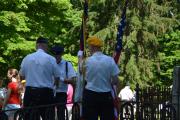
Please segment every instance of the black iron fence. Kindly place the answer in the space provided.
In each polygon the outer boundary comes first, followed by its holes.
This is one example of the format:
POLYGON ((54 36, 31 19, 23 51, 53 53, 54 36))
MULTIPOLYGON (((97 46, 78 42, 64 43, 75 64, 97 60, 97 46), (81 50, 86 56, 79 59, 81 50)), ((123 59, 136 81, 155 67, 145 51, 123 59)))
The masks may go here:
MULTIPOLYGON (((120 120, 176 120, 176 111, 171 103, 171 96, 172 96, 171 92, 171 88, 167 87, 152 87, 144 89, 140 89, 137 83, 136 90, 136 100, 134 101, 121 101, 120 110, 119 117, 120 115, 120 120)), ((57 113, 58 115, 56 108, 58 105, 59 107, 63 104, 60 103, 58 104, 54 104, 50 105, 33 107, 17 109, 18 110, 9 110, 11 111, 15 111, 14 118, 14 120, 57 120, 57 113), (43 110, 44 112, 41 111, 43 110)), ((69 117, 67 107, 65 110, 65 114, 66 120, 80 120, 80 104, 82 103, 74 103, 73 105, 71 115, 72 113, 72 117, 69 117)), ((0 111, 0 120, 8 120, 6 113, 10 111, 6 111, 2 110, 4 111, 0 111)))
POLYGON ((120 120, 135 120, 133 119, 140 120, 176 120, 176 111, 172 104, 172 88, 168 87, 151 87, 144 89, 140 89, 138 84, 137 83, 136 90, 136 100, 123 103, 120 108, 120 120))
MULTIPOLYGON (((55 104, 39 106, 35 107, 29 107, 17 109, 7 110, 1 110, 0 113, 0 120, 8 120, 8 116, 7 114, 11 112, 15 113, 14 114, 13 119, 16 120, 58 120, 57 115, 59 114, 56 108, 59 107, 63 106, 63 104, 59 103, 60 104, 55 104)), ((80 108, 78 103, 74 103, 73 107, 72 108, 71 114, 71 118, 69 118, 68 111, 67 107, 66 109, 65 107, 65 120, 80 120, 80 108)))

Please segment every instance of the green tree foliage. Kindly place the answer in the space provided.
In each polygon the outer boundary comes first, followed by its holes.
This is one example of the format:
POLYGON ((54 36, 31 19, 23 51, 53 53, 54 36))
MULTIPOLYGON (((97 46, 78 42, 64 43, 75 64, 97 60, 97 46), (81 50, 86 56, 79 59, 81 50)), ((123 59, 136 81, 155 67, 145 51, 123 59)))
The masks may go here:
MULTIPOLYGON (((129 10, 130 10, 127 14, 129 20, 127 26, 126 30, 131 32, 127 32, 130 34, 124 35, 128 37, 125 40, 129 41, 124 45, 125 49, 127 47, 130 52, 130 56, 134 56, 134 58, 136 62, 135 63, 131 63, 132 65, 129 69, 134 68, 133 66, 137 66, 137 71, 133 73, 139 72, 140 74, 141 72, 140 76, 135 77, 139 80, 135 81, 138 82, 141 86, 145 86, 155 84, 165 84, 165 82, 159 80, 163 80, 163 78, 159 77, 156 73, 157 71, 158 73, 161 66, 159 62, 160 57, 159 56, 159 47, 163 46, 163 44, 159 43, 158 38, 166 33, 167 33, 180 26, 179 16, 178 18, 179 13, 177 7, 176 8, 177 3, 173 1, 150 1, 139 0, 137 1, 131 1, 129 5, 129 10)), ((127 54, 127 59, 130 59, 127 63, 128 66, 130 64, 131 60, 127 54)), ((126 79, 133 82, 132 79, 128 79, 126 76, 125 80, 126 79)), ((172 76, 172 71, 171 72, 168 76, 172 76)), ((176 64, 172 64, 173 67, 176 64)), ((170 85, 172 83, 172 79, 171 78, 171 82, 170 85)), ((126 69, 128 74, 128 69, 126 69)), ((123 52, 127 52, 126 50, 123 52)), ((174 48, 177 49, 179 48, 174 48)))
POLYGON ((180 30, 177 30, 173 31, 164 35, 164 36, 159 39, 159 42, 161 46, 160 47, 160 52, 159 54, 161 63, 160 78, 167 84, 171 84, 172 82, 172 73, 175 65, 179 65, 180 61, 180 30))
MULTIPOLYGON (((143 87, 154 84, 158 84, 160 85, 164 84, 168 85, 172 83, 172 68, 179 63, 179 46, 180 10, 180 4, 175 0, 129 0, 127 11, 127 22, 123 39, 123 48, 119 64, 121 71, 121 78, 124 82, 128 81, 134 85, 138 82, 143 87)), ((83 6, 84 0, 0 0, 0 71, 2 76, 5 77, 8 67, 14 67, 18 69, 23 57, 32 52, 35 51, 35 41, 39 36, 43 36, 49 38, 50 47, 55 43, 64 45, 66 54, 65 53, 64 58, 72 62, 74 66, 77 66, 77 58, 70 55, 69 53, 76 56, 76 54, 79 48, 79 42, 81 21, 83 10, 83 6)), ((103 51, 107 54, 112 56, 116 40, 117 28, 125 2, 125 0, 89 0, 89 15, 87 24, 89 35, 98 35, 104 42, 103 51)))
MULTIPOLYGON (((180 17, 179 10, 180 6, 176 1, 172 1, 164 0, 166 1, 158 0, 129 0, 127 11, 127 22, 123 42, 123 49, 121 58, 120 62, 121 72, 121 77, 124 82, 129 81, 133 84, 139 83, 143 87, 154 84, 158 84, 161 85, 167 83, 160 80, 164 79, 159 75, 161 71, 160 70, 162 64, 160 64, 159 48, 163 45, 157 40, 162 37, 164 34, 168 33, 173 30, 180 26, 180 17)), ((112 55, 116 41, 117 28, 125 1, 126 0, 114 0, 110 1, 106 0, 90 0, 89 5, 89 18, 88 25, 89 35, 96 35, 103 39, 105 45, 103 49, 106 54, 112 55)), ((74 5, 78 8, 82 8, 83 0, 81 0, 78 2, 71 0, 74 5)), ((166 77, 170 75, 171 74, 166 74, 166 77)), ((176 64, 172 64, 173 67, 176 64)), ((172 73, 172 71, 169 72, 172 73)))
POLYGON ((72 54, 65 54, 64 56, 63 54, 63 59, 64 59, 71 62, 75 70, 77 71, 78 65, 78 58, 75 56, 70 55, 72 54))
POLYGON ((24 56, 34 51, 35 51, 35 41, 39 36, 43 36, 49 38, 50 45, 56 43, 60 43, 66 47, 66 51, 72 51, 73 54, 74 47, 77 43, 78 37, 79 35, 73 33, 78 33, 80 24, 81 24, 79 12, 72 8, 72 4, 67 0, 11 0, 7 1, 5 0, 1 0, 0 3, 0 69, 1 75, 6 78, 6 73, 8 69, 13 67, 19 69, 20 64, 24 56))

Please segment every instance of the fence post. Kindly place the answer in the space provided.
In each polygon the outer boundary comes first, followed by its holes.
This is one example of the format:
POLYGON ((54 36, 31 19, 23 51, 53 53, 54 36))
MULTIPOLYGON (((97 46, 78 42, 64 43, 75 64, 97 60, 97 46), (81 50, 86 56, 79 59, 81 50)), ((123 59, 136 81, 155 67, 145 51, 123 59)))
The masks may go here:
POLYGON ((172 105, 173 103, 175 110, 176 108, 176 120, 180 120, 180 66, 175 66, 174 68, 173 77, 173 81, 172 96, 172 105))
POLYGON ((139 112, 140 109, 140 105, 139 107, 140 102, 139 104, 140 100, 140 97, 139 99, 140 90, 138 82, 136 85, 136 90, 135 88, 136 92, 136 120, 140 120, 140 110, 139 112))

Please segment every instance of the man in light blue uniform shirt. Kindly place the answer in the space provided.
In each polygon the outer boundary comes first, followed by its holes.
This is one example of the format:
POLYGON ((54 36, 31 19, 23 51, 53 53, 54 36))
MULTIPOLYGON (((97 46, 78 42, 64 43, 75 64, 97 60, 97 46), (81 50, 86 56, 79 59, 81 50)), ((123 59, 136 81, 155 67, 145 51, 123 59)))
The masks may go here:
MULTIPOLYGON (((24 96, 24 107, 36 107, 40 105, 44 105, 53 104, 53 99, 54 95, 53 92, 54 84, 58 85, 56 81, 61 81, 65 80, 61 77, 58 67, 56 63, 56 59, 52 56, 46 53, 48 48, 48 40, 45 38, 39 37, 36 42, 36 47, 37 51, 33 53, 26 56, 23 60, 21 64, 20 74, 21 78, 26 80, 26 88, 24 96)), ((37 116, 34 116, 34 118, 32 114, 34 109, 33 109, 26 114, 24 119, 27 120, 40 120, 40 115, 43 120, 53 120, 54 118, 54 110, 53 106, 52 109, 46 107, 44 108, 40 108, 37 110, 40 110, 35 112, 39 114, 33 114, 37 116), (50 114, 45 114, 48 112, 50 114)))
POLYGON ((87 43, 89 47, 90 52, 92 56, 88 57, 85 63, 85 79, 86 83, 83 98, 82 111, 83 119, 88 120, 98 120, 98 116, 99 116, 101 120, 114 120, 114 108, 112 94, 111 96, 112 85, 116 85, 118 89, 117 90, 118 93, 120 90, 120 86, 119 82, 118 75, 120 71, 118 67, 115 63, 113 58, 109 56, 105 55, 101 52, 102 42, 99 38, 98 38, 94 36, 87 39, 87 43))
POLYGON ((62 56, 64 52, 64 48, 61 46, 57 46, 57 45, 52 47, 52 51, 55 56, 59 71, 61 72, 64 79, 65 83, 61 81, 59 81, 59 85, 60 86, 56 87, 55 92, 56 92, 55 99, 55 103, 59 103, 60 105, 57 106, 57 110, 58 120, 65 120, 65 111, 67 100, 67 95, 68 83, 73 85, 74 86, 75 81, 76 77, 76 73, 71 63, 63 59, 62 60, 62 56))

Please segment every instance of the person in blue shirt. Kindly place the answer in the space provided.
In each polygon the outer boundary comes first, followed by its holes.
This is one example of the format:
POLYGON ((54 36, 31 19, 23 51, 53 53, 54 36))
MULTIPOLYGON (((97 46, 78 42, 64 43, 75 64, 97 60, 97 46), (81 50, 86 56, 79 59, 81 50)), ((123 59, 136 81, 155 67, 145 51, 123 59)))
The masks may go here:
POLYGON ((72 84, 74 87, 74 85, 76 78, 76 73, 71 63, 72 62, 67 61, 62 58, 62 56, 64 52, 64 48, 61 46, 56 45, 52 47, 52 51, 54 55, 55 56, 59 71, 61 74, 61 75, 64 79, 65 83, 61 81, 58 82, 59 86, 55 88, 55 103, 59 103, 59 105, 57 105, 57 114, 58 120, 65 120, 65 112, 67 100, 67 94, 68 84, 72 84))
POLYGON ((117 90, 118 94, 120 90, 120 85, 118 77, 120 71, 113 58, 102 53, 102 51, 101 47, 103 46, 103 42, 98 37, 94 36, 93 36, 87 39, 87 41, 88 47, 90 51, 91 56, 86 59, 85 64, 85 79, 86 83, 83 96, 82 109, 82 113, 83 119, 88 120, 98 120, 98 116, 99 116, 101 120, 114 120, 114 111, 113 98, 111 94, 112 86, 112 85, 116 85, 117 86, 117 90))
MULTIPOLYGON (((23 103, 25 108, 28 107, 33 107, 42 106, 46 105, 53 104, 54 94, 53 92, 54 84, 58 85, 56 81, 60 81, 59 80, 63 81, 64 79, 60 77, 60 74, 57 63, 55 58, 47 53, 48 47, 48 41, 46 38, 40 37, 36 40, 36 48, 37 50, 35 52, 28 55, 24 58, 21 64, 20 71, 19 73, 21 77, 21 80, 26 80, 26 88, 24 95, 24 99, 23 103)), ((25 120, 32 120, 33 116, 37 119, 33 119, 34 120, 40 120, 41 118, 44 120, 51 120, 55 119, 54 116, 54 111, 53 107, 43 107, 38 109, 30 109, 30 111, 25 113, 25 120), (38 114, 33 114, 35 113, 34 110, 38 114), (50 114, 45 114, 48 112, 50 114)))

